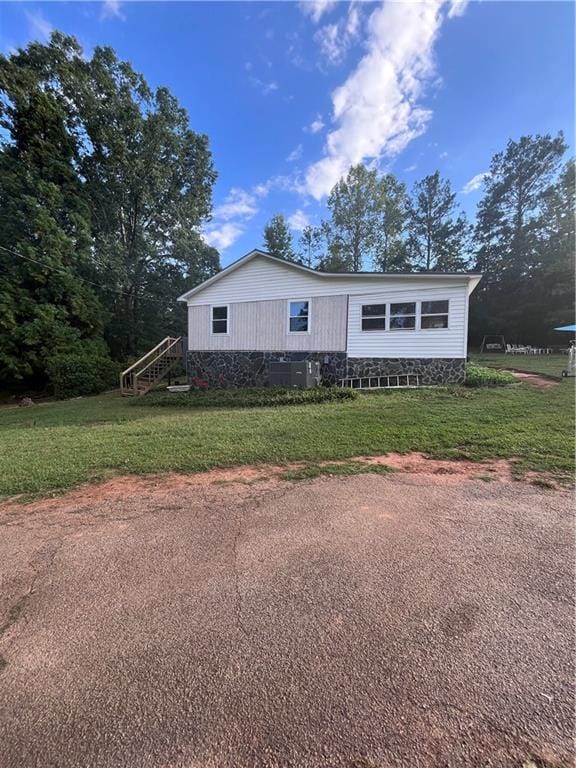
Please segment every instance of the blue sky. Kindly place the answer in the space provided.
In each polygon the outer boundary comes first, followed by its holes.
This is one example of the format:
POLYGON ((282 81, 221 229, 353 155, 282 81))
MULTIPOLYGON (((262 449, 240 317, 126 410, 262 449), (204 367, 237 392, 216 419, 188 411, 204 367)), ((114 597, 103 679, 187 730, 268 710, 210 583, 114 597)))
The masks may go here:
POLYGON ((350 163, 362 161, 392 172, 409 185, 437 169, 450 179, 462 205, 472 218, 480 195, 480 176, 488 167, 491 156, 520 134, 564 131, 572 149, 574 124, 574 5, 569 2, 469 2, 458 0, 419 2, 254 2, 107 2, 0 3, 0 47, 5 53, 34 39, 46 39, 52 27, 77 36, 88 52, 96 45, 111 45, 154 85, 167 85, 189 111, 192 128, 208 134, 219 178, 214 193, 215 211, 205 237, 220 249, 224 265, 262 243, 262 226, 275 212, 283 212, 293 226, 295 239, 304 223, 317 224, 325 214, 325 195, 350 163))

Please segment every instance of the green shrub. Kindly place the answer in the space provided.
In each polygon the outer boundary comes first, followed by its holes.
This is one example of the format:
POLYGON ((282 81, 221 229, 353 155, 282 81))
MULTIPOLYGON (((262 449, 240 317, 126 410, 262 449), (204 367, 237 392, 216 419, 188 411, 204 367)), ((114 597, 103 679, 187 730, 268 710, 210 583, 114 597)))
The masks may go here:
POLYGON ((120 366, 104 354, 91 354, 87 352, 72 352, 55 355, 47 361, 47 374, 55 396, 59 398, 65 398, 98 393, 118 385, 120 366))
POLYGON ((146 395, 144 400, 136 400, 136 403, 162 407, 213 408, 271 407, 336 401, 355 400, 358 394, 353 390, 334 387, 322 387, 307 389, 285 389, 272 387, 259 389, 209 389, 204 391, 196 389, 185 393, 154 392, 146 395))
POLYGON ((466 379, 465 384, 469 387, 501 387, 506 386, 514 382, 515 380, 511 373, 490 368, 478 366, 474 363, 469 362, 466 366, 466 379))

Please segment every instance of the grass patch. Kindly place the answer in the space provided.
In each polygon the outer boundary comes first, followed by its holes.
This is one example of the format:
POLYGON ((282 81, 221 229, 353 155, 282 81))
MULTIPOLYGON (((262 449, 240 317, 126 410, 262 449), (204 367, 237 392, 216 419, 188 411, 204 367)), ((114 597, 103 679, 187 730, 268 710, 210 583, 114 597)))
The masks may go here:
POLYGON ((548 355, 536 355, 482 354, 477 353, 470 356, 472 361, 478 365, 485 366, 493 368, 515 370, 530 373, 540 374, 557 379, 561 379, 562 370, 567 366, 568 356, 560 354, 548 355))
POLYGON ((357 393, 353 390, 336 387, 320 387, 308 389, 286 389, 274 388, 244 389, 228 389, 194 390, 184 393, 154 392, 145 396, 145 405, 154 407, 181 408, 236 408, 271 407, 352 400, 356 399, 357 393))
POLYGON ((488 483, 495 481, 496 478, 493 477, 488 475, 474 475, 473 478, 474 479, 488 483))
POLYGON ((311 464, 288 471, 281 475, 281 479, 296 481, 308 479, 313 479, 322 476, 350 476, 369 473, 386 474, 395 471, 393 468, 382 464, 377 465, 357 462, 345 462, 325 465, 311 464))
POLYGON ((354 399, 320 403, 295 404, 288 408, 265 407, 236 409, 164 407, 149 406, 146 397, 132 400, 113 393, 25 408, 0 408, 0 496, 28 493, 46 495, 81 483, 129 473, 193 472, 245 464, 273 464, 338 462, 361 456, 420 451, 432 457, 477 460, 516 457, 515 469, 520 475, 528 470, 570 476, 574 468, 574 388, 571 380, 565 380, 555 388, 545 391, 521 382, 512 387, 465 389, 434 388, 369 392, 354 399))
POLYGON ((506 371, 501 371, 493 368, 480 366, 471 362, 466 365, 466 386, 474 388, 479 387, 500 387, 507 386, 515 382, 514 376, 506 371))
POLYGON ((530 481, 532 485, 548 489, 556 489, 556 485, 551 481, 544 478, 536 478, 530 481))

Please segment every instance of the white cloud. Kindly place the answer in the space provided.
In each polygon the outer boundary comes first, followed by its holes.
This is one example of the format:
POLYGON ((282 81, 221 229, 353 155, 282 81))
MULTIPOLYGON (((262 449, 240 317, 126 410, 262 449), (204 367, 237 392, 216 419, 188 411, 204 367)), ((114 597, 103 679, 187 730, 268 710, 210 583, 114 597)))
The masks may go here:
POLYGON ((220 226, 210 226, 204 231, 203 236, 205 242, 221 251, 231 246, 245 231, 241 225, 233 223, 225 223, 220 226))
POLYGON ((255 185, 252 189, 252 193, 259 198, 266 197, 270 192, 274 190, 299 194, 303 194, 305 191, 301 180, 298 175, 298 171, 288 175, 278 175, 270 178, 264 182, 255 185))
POLYGON ((443 0, 428 0, 421 3, 387 1, 371 13, 368 23, 367 51, 347 80, 332 93, 333 119, 334 128, 327 136, 324 157, 308 168, 306 175, 306 189, 317 199, 323 198, 352 165, 364 161, 378 161, 383 157, 395 157, 413 140, 424 132, 432 113, 421 105, 420 99, 425 88, 435 76, 433 51, 437 36, 449 10, 454 7, 443 0))
POLYGON ((451 18, 462 16, 464 13, 468 4, 468 0, 451 0, 448 12, 448 17, 451 18))
POLYGON ((444 159, 448 158, 449 154, 447 151, 440 152, 439 159, 444 159))
POLYGON ((120 0, 104 0, 102 7, 100 19, 113 18, 117 18, 125 21, 125 16, 121 10, 121 4, 120 0))
POLYGON ((263 95, 267 95, 277 90, 279 86, 276 81, 264 81, 254 76, 250 76, 249 79, 250 84, 255 88, 259 89, 263 95))
POLYGON ((318 23, 321 17, 335 6, 337 0, 301 0, 299 7, 304 14, 308 16, 316 23, 318 23))
POLYGON ((288 223, 291 229, 295 231, 301 231, 310 224, 308 217, 302 210, 298 209, 292 215, 288 217, 288 223))
POLYGON ((206 242, 222 251, 232 245, 247 229, 248 223, 259 211, 259 201, 269 195, 271 191, 276 190, 301 194, 304 190, 296 172, 289 175, 278 175, 254 186, 249 190, 236 187, 230 189, 223 202, 215 207, 212 221, 205 226, 202 235, 206 242))
POLYGON ((314 36, 314 40, 319 44, 322 55, 330 64, 336 64, 344 58, 345 49, 340 43, 339 25, 334 23, 324 26, 317 31, 314 36))
POLYGON ((240 188, 232 188, 221 205, 217 206, 214 211, 214 218, 219 220, 226 221, 237 218, 252 218, 258 211, 256 204, 256 199, 254 195, 240 188))
POLYGON ((231 188, 223 203, 215 207, 213 214, 213 220, 204 228, 203 237, 206 242, 221 251, 232 245, 246 230, 246 223, 258 213, 257 196, 255 192, 249 192, 241 188, 231 188))
POLYGON ((355 4, 351 2, 348 12, 344 28, 345 33, 354 39, 360 32, 361 26, 361 17, 359 7, 355 4))
POLYGON ((414 171, 417 169, 417 165, 415 164, 413 164, 409 166, 405 168, 404 167, 404 172, 405 172, 409 173, 414 171))
POLYGON ((463 187, 461 191, 462 194, 468 194, 479 189, 481 187, 484 180, 487 175, 487 172, 483 172, 477 174, 468 181, 463 187))
POLYGON ((300 143, 286 158, 288 162, 295 162, 301 159, 303 151, 303 147, 300 143))
POLYGON ((31 37, 37 40, 48 40, 53 30, 53 26, 43 15, 40 11, 26 11, 25 15, 27 19, 29 27, 29 33, 31 37))
POLYGON ((317 115, 316 119, 308 126, 304 129, 308 132, 314 134, 319 132, 323 129, 325 124, 321 116, 322 115, 317 115))
POLYGON ((327 62, 332 65, 337 65, 343 61, 351 45, 357 38, 360 32, 361 22, 360 14, 358 8, 355 4, 351 4, 348 11, 347 15, 335 23, 329 24, 319 29, 314 36, 314 40, 319 44, 322 55, 327 62))

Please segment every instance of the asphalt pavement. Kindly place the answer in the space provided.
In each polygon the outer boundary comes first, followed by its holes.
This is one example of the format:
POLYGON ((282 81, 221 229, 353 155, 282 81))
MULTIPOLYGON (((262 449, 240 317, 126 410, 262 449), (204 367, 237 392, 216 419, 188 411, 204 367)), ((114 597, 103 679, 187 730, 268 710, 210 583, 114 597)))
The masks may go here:
POLYGON ((524 483, 398 473, 303 481, 191 485, 163 483, 100 498, 96 487, 91 501, 9 506, 0 511, 0 768, 339 768, 567 766, 574 765, 574 532, 572 495, 524 483))

